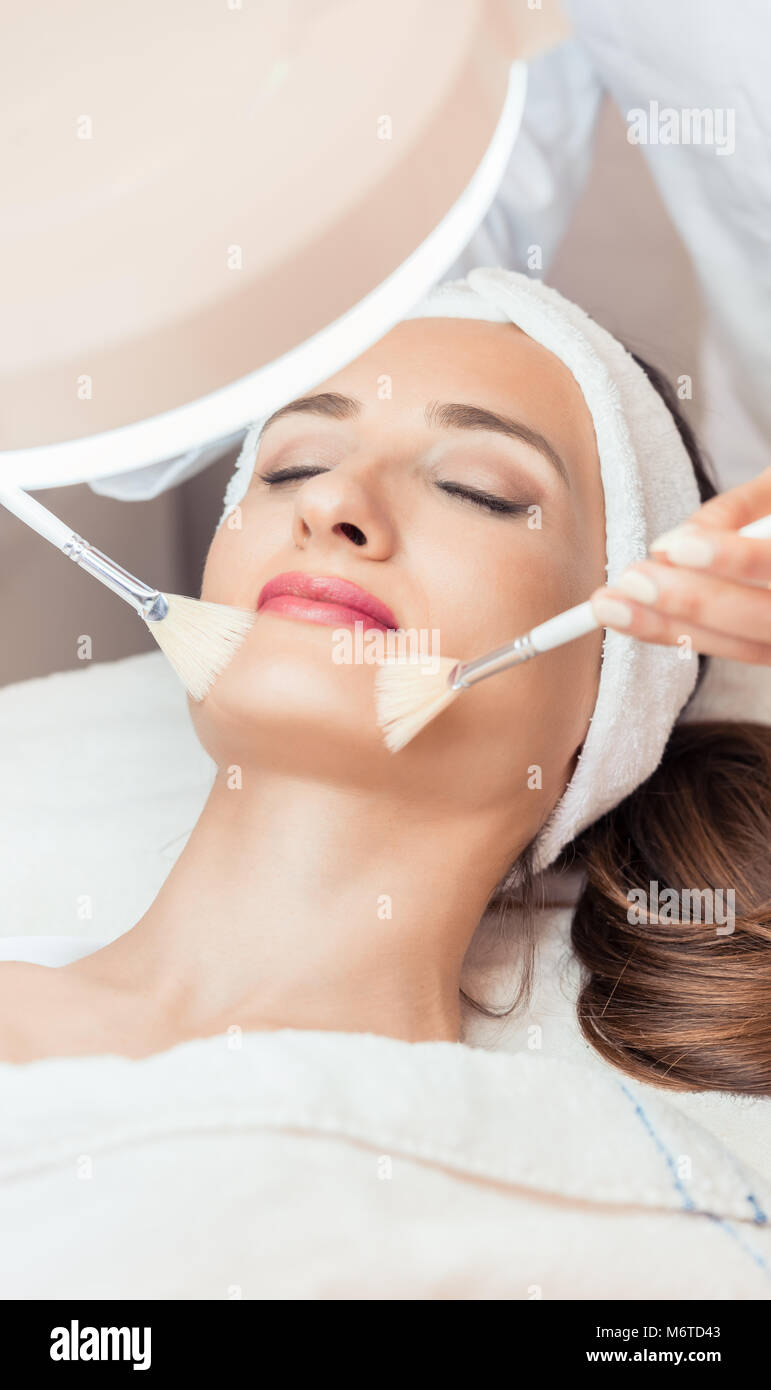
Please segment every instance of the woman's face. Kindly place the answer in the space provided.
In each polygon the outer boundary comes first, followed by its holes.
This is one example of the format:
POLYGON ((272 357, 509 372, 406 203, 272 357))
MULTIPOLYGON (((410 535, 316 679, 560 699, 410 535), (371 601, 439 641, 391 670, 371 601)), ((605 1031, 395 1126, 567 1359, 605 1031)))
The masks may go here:
MULTIPOLYGON (((512 325, 452 319, 419 319, 400 323, 372 348, 310 393, 303 407, 286 409, 262 434, 252 483, 239 511, 217 531, 206 564, 201 598, 253 609, 268 581, 287 573, 349 581, 386 606, 400 628, 438 632, 442 655, 470 660, 585 598, 604 580, 604 510, 593 426, 580 390, 563 363, 512 325)), ((531 835, 560 796, 569 778, 595 702, 600 663, 600 632, 482 683, 466 693, 397 755, 387 751, 375 719, 373 663, 341 663, 339 631, 364 615, 303 607, 302 600, 278 597, 261 609, 244 647, 193 714, 199 737, 220 766, 269 768, 377 790, 402 791, 440 809, 506 806, 531 835)))

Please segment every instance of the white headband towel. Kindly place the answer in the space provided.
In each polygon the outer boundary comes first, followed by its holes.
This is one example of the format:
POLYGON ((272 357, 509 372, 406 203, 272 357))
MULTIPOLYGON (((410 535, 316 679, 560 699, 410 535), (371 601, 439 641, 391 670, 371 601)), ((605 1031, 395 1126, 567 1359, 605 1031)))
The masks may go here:
MULTIPOLYGON (((700 499, 693 467, 668 408, 642 370, 622 344, 573 303, 540 282, 502 268, 476 268, 463 279, 440 283, 405 318, 454 317, 513 323, 560 359, 570 370, 582 392, 594 424, 605 501, 607 582, 613 584, 627 565, 644 558, 653 538, 676 526, 699 507, 700 499)), ((677 718, 695 688, 699 659, 685 648, 639 643, 611 629, 605 633, 599 689, 589 728, 570 783, 535 840, 533 867, 544 871, 579 833, 635 790, 656 769, 677 718)), ((252 474, 264 418, 250 427, 226 493, 223 517, 243 499, 252 474)), ((516 868, 509 881, 518 882, 516 868)))

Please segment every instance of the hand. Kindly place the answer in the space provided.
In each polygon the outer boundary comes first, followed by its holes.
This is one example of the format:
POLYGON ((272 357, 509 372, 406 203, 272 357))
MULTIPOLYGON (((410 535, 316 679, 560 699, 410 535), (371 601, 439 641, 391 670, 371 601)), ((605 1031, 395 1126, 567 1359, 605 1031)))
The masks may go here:
POLYGON ((651 643, 674 645, 688 636, 694 651, 747 663, 771 666, 771 540, 739 536, 736 531, 750 522, 771 513, 771 466, 755 479, 710 499, 685 523, 652 543, 650 557, 627 568, 614 585, 598 589, 590 596, 595 614, 602 624, 651 643))

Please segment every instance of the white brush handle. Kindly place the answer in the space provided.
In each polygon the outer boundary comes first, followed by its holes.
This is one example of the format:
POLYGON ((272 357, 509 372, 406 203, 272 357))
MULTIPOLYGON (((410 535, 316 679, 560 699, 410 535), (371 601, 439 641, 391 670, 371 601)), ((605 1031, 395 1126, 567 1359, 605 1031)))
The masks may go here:
POLYGON ((587 633, 600 626, 595 616, 590 602, 588 601, 563 612, 532 629, 528 635, 529 641, 535 652, 542 653, 565 644, 587 633))
MULTIPOLYGON (((459 664, 450 674, 450 683, 453 689, 466 688, 500 671, 518 665, 536 655, 560 647, 603 625, 595 617, 590 600, 561 613, 537 626, 528 633, 492 652, 471 662, 459 664)), ((771 538, 771 513, 741 528, 738 534, 758 538, 771 538)))
POLYGON ((0 503, 20 520, 29 526, 126 602, 146 621, 159 621, 167 616, 168 603, 164 595, 142 582, 87 542, 40 503, 14 484, 2 483, 0 487, 0 503))
POLYGON ((61 550, 73 539, 75 533, 51 512, 19 487, 8 483, 0 485, 0 503, 21 520, 61 550))

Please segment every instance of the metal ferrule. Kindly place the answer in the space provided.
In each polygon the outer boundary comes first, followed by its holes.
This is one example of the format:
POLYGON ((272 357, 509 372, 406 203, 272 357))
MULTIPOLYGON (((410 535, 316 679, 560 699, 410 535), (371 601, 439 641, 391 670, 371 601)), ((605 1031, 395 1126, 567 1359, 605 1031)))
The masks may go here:
POLYGON ((520 664, 536 656, 537 652, 528 633, 483 657, 470 662, 459 663, 450 674, 449 685, 454 690, 465 689, 501 671, 520 664))
POLYGON ((161 592, 148 586, 120 566, 81 537, 73 533, 72 538, 63 546, 63 553, 105 585, 126 602, 146 621, 159 621, 165 618, 168 612, 168 602, 161 592))

